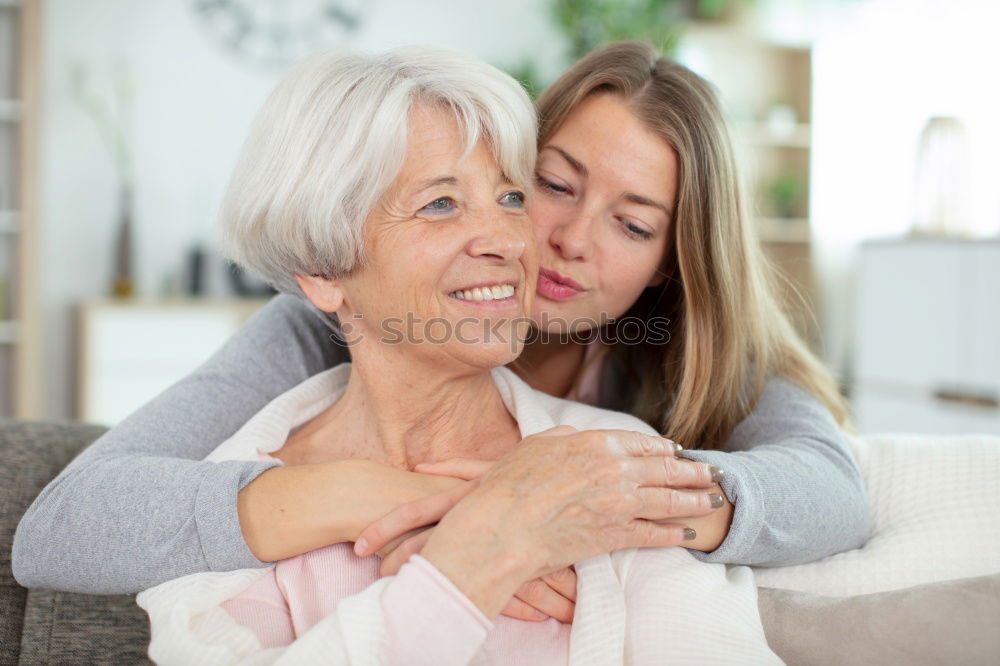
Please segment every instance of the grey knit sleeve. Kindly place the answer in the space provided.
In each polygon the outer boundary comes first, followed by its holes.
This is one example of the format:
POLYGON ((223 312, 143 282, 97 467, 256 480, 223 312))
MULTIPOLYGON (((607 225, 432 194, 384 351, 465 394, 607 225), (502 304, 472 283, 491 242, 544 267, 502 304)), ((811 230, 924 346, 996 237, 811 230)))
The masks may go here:
POLYGON ((24 515, 16 531, 12 555, 13 573, 20 585, 89 593, 133 593, 171 579, 197 572, 230 570, 264 565, 250 552, 243 538, 236 509, 237 491, 276 463, 237 462, 213 463, 201 460, 272 399, 311 376, 347 359, 346 350, 331 340, 331 330, 323 315, 296 297, 280 295, 263 307, 206 363, 96 440, 49 483, 24 515))
POLYGON ((870 522, 868 499, 860 471, 843 434, 829 410, 809 393, 784 377, 775 377, 768 382, 756 407, 735 429, 723 450, 684 450, 683 457, 718 465, 725 473, 722 487, 735 506, 730 533, 717 550, 708 553, 690 550, 701 561, 762 566, 784 566, 811 561, 863 545, 869 536, 870 522))

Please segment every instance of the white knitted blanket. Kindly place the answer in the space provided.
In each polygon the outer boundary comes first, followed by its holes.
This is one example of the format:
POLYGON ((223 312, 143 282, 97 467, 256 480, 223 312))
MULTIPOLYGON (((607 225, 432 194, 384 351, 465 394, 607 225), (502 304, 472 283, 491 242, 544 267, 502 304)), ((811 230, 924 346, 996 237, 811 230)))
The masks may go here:
POLYGON ((1000 573, 1000 505, 995 494, 1000 478, 1000 437, 983 435, 943 437, 894 434, 848 438, 868 489, 871 510, 872 536, 864 547, 831 556, 812 563, 776 568, 754 568, 757 585, 841 597, 888 591, 926 583, 1000 573))
MULTIPOLYGON (((757 607, 756 590, 750 568, 697 562, 684 548, 618 550, 577 564, 578 596, 569 649, 570 666, 616 666, 622 664, 781 664, 767 645, 757 607)), ((290 647, 263 650, 251 630, 236 624, 219 604, 247 588, 267 570, 244 570, 235 572, 194 574, 141 592, 137 602, 150 614, 152 635, 150 657, 159 664, 377 664, 386 637, 379 597, 388 577, 340 603, 335 612, 298 637, 290 647)), ((290 429, 312 418, 335 401, 345 387, 350 369, 346 364, 317 375, 275 399, 210 456, 209 460, 256 459, 256 449, 273 452, 282 446, 290 429)), ((630 416, 556 398, 533 390, 506 368, 498 368, 492 374, 508 408, 518 421, 523 437, 563 423, 580 429, 617 428, 655 434, 648 425, 630 416)), ((472 663, 486 663, 481 657, 472 663)))

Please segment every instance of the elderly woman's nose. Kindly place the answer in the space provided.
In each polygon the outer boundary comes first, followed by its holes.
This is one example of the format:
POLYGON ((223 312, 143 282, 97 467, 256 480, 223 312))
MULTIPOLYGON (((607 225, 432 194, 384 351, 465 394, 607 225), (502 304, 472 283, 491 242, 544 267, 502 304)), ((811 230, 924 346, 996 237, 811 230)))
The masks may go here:
POLYGON ((477 235, 468 245, 468 252, 472 257, 490 256, 498 258, 508 262, 515 261, 521 258, 527 248, 529 241, 522 233, 503 232, 498 230, 497 232, 477 235))
POLYGON ((472 257, 487 256, 493 256, 508 261, 515 261, 521 258, 530 244, 534 242, 530 226, 511 220, 509 216, 501 215, 482 216, 474 226, 476 232, 467 247, 467 251, 472 257))

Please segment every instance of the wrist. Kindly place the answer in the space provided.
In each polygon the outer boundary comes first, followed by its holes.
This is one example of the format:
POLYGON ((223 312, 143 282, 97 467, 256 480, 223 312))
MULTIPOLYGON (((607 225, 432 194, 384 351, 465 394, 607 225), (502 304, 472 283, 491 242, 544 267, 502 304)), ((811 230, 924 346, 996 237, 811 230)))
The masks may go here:
POLYGON ((488 618, 492 620, 499 614, 527 578, 523 573, 524 569, 513 554, 495 553, 488 556, 480 556, 465 550, 466 544, 451 544, 445 539, 435 543, 433 535, 419 554, 433 565, 459 589, 488 618))
POLYGON ((695 517, 672 521, 696 530, 696 539, 683 544, 687 549, 705 552, 711 552, 720 547, 727 537, 730 530, 734 512, 734 506, 720 485, 716 485, 709 488, 686 491, 703 493, 708 492, 721 494, 724 500, 723 505, 705 516, 695 517))
POLYGON ((444 492, 464 483, 461 479, 451 477, 425 474, 403 470, 367 460, 351 460, 355 465, 351 470, 352 486, 346 489, 344 501, 354 507, 350 514, 351 520, 340 525, 342 541, 355 542, 363 530, 379 519, 403 505, 444 492))
POLYGON ((473 511, 467 516, 448 514, 436 528, 420 554, 431 563, 459 589, 491 620, 498 615, 523 583, 533 577, 536 567, 527 555, 530 551, 506 539, 493 528, 483 529, 493 523, 486 517, 476 518, 473 511))

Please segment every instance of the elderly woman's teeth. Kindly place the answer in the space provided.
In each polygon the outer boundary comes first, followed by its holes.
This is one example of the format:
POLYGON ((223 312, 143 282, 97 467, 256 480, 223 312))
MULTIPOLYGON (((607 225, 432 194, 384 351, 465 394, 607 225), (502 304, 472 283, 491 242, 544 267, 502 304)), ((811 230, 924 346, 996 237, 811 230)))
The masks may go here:
POLYGON ((491 300, 500 300, 513 296, 515 291, 515 287, 511 285, 497 285, 499 286, 478 288, 454 292, 450 295, 462 300, 480 301, 491 300))

